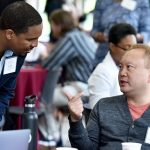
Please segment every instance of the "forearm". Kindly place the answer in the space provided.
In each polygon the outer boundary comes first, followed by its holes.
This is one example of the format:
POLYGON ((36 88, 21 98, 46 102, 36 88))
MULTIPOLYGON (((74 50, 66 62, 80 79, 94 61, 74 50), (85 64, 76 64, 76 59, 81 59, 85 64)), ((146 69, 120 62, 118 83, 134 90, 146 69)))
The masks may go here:
POLYGON ((68 106, 70 113, 69 120, 70 128, 69 133, 69 137, 72 147, 76 147, 79 150, 97 150, 98 145, 99 141, 99 127, 97 123, 98 123, 96 117, 97 119, 97 110, 92 113, 91 120, 94 120, 90 122, 90 130, 86 130, 83 125, 82 123, 82 119, 83 105, 81 99, 82 93, 80 93, 75 96, 73 96, 68 93, 66 93, 66 95, 68 99, 68 106))
POLYGON ((78 149, 79 150, 97 150, 96 146, 94 146, 94 145, 89 139, 88 134, 86 130, 83 125, 82 120, 81 118, 78 122, 71 122, 70 118, 69 120, 70 125, 69 134, 69 139, 71 143, 72 147, 74 147, 78 149))

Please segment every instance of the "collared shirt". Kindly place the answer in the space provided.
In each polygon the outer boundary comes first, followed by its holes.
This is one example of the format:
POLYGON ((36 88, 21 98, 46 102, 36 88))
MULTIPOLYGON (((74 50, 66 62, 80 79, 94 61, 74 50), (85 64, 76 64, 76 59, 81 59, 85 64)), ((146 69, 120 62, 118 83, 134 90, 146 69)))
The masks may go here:
POLYGON ((64 66, 65 66, 66 70, 66 80, 69 81, 80 81, 86 83, 93 69, 94 65, 93 63, 95 58, 95 53, 97 46, 97 45, 89 35, 84 32, 77 30, 79 29, 74 29, 68 33, 60 40, 58 42, 50 55, 48 59, 43 62, 43 66, 49 69, 50 70, 56 70, 61 67, 64 66))
POLYGON ((13 55, 13 52, 10 50, 6 50, 3 56, 0 61, 0 74, 1 74, 4 63, 6 57, 9 57, 13 55))
MULTIPOLYGON (((0 61, 0 74, 1 76, 2 69, 4 64, 5 58, 13 55, 13 52, 10 50, 6 50, 0 61)), ((4 117, 2 116, 0 116, 0 128, 3 126, 5 121, 4 122, 4 117)))
POLYGON ((110 54, 110 52, 109 51, 102 63, 99 63, 99 64, 95 69, 91 75, 88 81, 88 85, 90 97, 89 100, 90 108, 92 109, 97 102, 102 98, 107 97, 114 96, 122 94, 120 90, 118 79, 118 76, 119 70, 112 57, 110 54))

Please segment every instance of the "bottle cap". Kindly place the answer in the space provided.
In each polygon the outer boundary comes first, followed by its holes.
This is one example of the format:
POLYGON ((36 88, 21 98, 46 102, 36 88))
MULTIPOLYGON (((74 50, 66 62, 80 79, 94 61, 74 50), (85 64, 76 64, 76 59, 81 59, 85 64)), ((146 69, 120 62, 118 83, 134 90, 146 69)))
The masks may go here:
POLYGON ((25 104, 33 104, 34 105, 38 97, 35 95, 28 95, 30 96, 26 96, 25 99, 25 104))

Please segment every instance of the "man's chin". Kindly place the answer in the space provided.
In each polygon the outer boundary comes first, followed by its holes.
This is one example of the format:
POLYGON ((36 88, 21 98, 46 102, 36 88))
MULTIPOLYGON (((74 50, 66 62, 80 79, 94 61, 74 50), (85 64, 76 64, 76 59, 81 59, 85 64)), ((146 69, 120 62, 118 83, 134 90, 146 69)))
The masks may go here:
POLYGON ((14 52, 16 55, 21 56, 26 56, 27 54, 28 53, 24 53, 14 52))
POLYGON ((129 91, 126 89, 120 89, 121 92, 125 94, 126 93, 129 91))
POLYGON ((26 56, 28 54, 26 53, 22 53, 24 54, 20 54, 20 56, 26 56))

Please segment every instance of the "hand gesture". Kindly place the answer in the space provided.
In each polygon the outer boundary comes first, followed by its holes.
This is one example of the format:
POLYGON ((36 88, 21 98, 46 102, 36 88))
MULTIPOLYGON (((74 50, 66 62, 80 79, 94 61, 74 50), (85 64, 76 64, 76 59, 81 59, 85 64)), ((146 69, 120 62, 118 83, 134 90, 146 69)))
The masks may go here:
POLYGON ((75 96, 70 95, 69 93, 65 93, 65 94, 68 99, 68 107, 70 112, 70 116, 72 121, 75 122, 81 119, 82 117, 83 108, 83 104, 81 98, 81 97, 83 94, 84 93, 80 93, 75 96))

